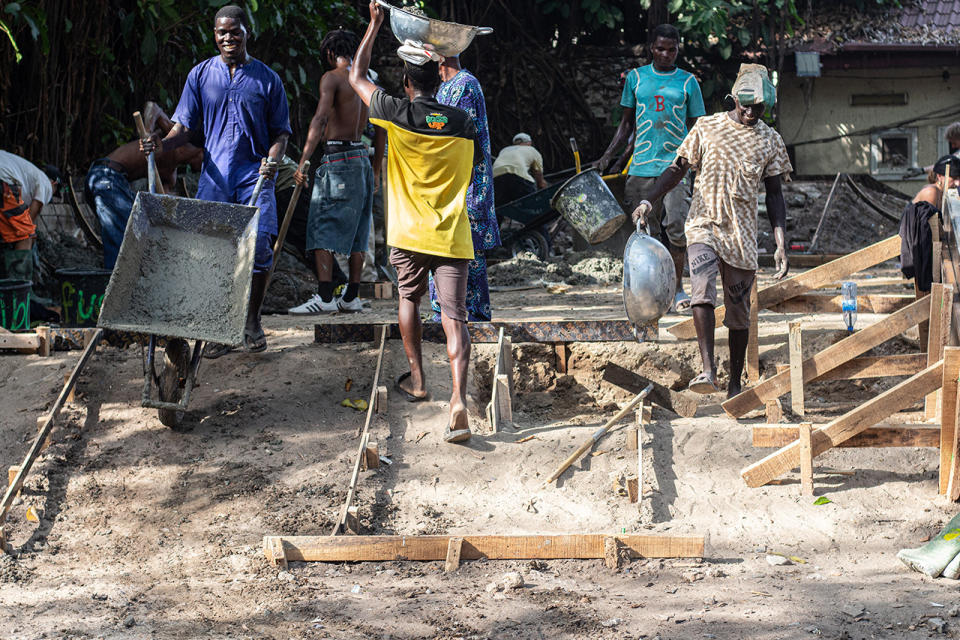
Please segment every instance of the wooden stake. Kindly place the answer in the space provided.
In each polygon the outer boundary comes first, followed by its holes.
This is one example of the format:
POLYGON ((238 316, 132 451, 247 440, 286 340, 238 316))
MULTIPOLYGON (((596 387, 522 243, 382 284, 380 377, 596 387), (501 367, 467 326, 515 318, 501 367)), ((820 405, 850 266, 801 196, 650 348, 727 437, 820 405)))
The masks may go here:
POLYGON ((940 420, 941 424, 940 435, 939 493, 947 495, 955 460, 957 433, 958 389, 958 378, 960 378, 960 347, 945 347, 943 356, 942 395, 941 399, 940 420))
POLYGON ((45 326, 41 326, 36 328, 36 333, 39 339, 38 354, 43 357, 49 357, 52 352, 52 346, 51 341, 50 328, 45 326))
MULTIPOLYGON (((930 302, 930 321, 927 348, 927 364, 929 365, 943 358, 944 346, 949 338, 952 309, 953 287, 934 282, 931 287, 930 302)), ((932 420, 940 416, 938 405, 940 393, 936 391, 926 397, 924 416, 926 420, 932 420)))
POLYGON ((283 569, 288 569, 288 563, 282 538, 278 537, 271 537, 268 544, 265 538, 265 549, 268 560, 272 562, 275 566, 279 566, 283 569))
MULTIPOLYGON (((75 385, 71 386, 71 387, 66 399, 66 402, 72 404, 75 402, 75 385)), ((70 373, 64 373, 64 385, 66 386, 70 379, 70 373)))
POLYGON ((791 406, 794 413, 802 417, 805 415, 804 406, 803 356, 801 321, 794 321, 789 323, 789 335, 788 339, 789 345, 791 406))
POLYGON ((380 414, 384 414, 387 412, 388 396, 388 390, 387 386, 381 385, 377 387, 375 399, 375 413, 380 414))
POLYGON ((812 424, 808 422, 799 424, 800 462, 801 496, 813 496, 814 492, 813 481, 813 460, 811 442, 812 424))
POLYGON ((554 347, 556 358, 556 367, 558 372, 562 374, 568 373, 568 363, 570 352, 569 344, 564 342, 560 343, 555 343, 554 347))
MULTIPOLYGON (((450 536, 438 535, 406 535, 370 536, 282 536, 287 561, 359 562, 372 561, 441 561, 446 559, 450 536)), ((569 535, 525 535, 511 536, 489 535, 462 535, 461 560, 473 560, 484 557, 490 560, 561 559, 605 559, 605 534, 573 534, 569 535)), ((636 558, 704 558, 705 545, 703 536, 618 535, 616 538, 627 557, 636 558)), ((265 536, 264 549, 268 554, 273 542, 274 536, 265 536)))
POLYGON ((460 565, 461 552, 463 544, 463 537, 450 537, 448 541, 447 552, 445 560, 445 572, 452 572, 458 570, 460 565))
POLYGON ((750 297, 750 308, 749 333, 746 357, 746 363, 747 379, 750 384, 755 384, 760 381, 759 360, 759 345, 758 338, 759 330, 758 325, 759 303, 757 278, 754 276, 750 297))
POLYGON ((374 442, 367 443, 365 450, 365 454, 363 457, 361 466, 363 470, 378 469, 380 466, 378 443, 374 442))
MULTIPOLYGON (((813 432, 811 440, 812 456, 816 456, 863 431, 891 415, 915 403, 941 384, 943 365, 940 361, 870 400, 813 432)), ((800 465, 799 444, 797 440, 742 470, 741 476, 749 487, 759 487, 800 465)))
POLYGON ((776 398, 765 403, 765 419, 767 424, 777 424, 781 422, 783 418, 783 411, 781 403, 779 399, 776 398))
POLYGON ((487 416, 494 434, 505 427, 512 426, 513 363, 512 354, 512 339, 506 335, 502 326, 499 330, 497 346, 497 352, 492 385, 491 400, 487 407, 487 416))
POLYGON ((619 549, 616 537, 609 536, 604 538, 604 555, 605 565, 608 569, 615 570, 620 567, 619 549))
MULTIPOLYGON (((13 485, 17 474, 18 474, 20 467, 15 465, 11 465, 8 469, 8 487, 13 485)), ((20 494, 20 490, 14 495, 19 496, 20 494)))
POLYGON ((350 506, 347 511, 347 515, 344 524, 344 529, 349 533, 355 535, 360 533, 359 516, 359 510, 357 506, 350 506))

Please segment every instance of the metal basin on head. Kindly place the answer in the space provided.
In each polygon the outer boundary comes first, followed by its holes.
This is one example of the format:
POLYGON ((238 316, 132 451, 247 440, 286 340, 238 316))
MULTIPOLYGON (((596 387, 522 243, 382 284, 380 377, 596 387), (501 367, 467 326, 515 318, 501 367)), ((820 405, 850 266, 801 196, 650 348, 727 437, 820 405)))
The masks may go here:
POLYGON ((457 56, 469 46, 476 35, 485 35, 493 33, 493 29, 489 27, 478 27, 433 19, 411 13, 381 0, 377 0, 378 4, 390 10, 390 25, 395 36, 402 44, 406 39, 434 45, 438 53, 446 57, 457 56))
POLYGON ((152 194, 140 192, 135 200, 115 267, 106 291, 97 326, 106 328, 228 344, 241 344, 249 300, 260 209, 255 207, 152 194))

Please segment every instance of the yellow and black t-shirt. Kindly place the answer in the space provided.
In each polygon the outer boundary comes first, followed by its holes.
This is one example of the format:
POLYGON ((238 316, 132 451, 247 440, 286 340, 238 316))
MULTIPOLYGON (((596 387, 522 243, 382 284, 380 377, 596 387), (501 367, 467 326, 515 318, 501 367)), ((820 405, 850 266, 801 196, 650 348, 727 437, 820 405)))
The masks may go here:
POLYGON ((475 128, 468 114, 459 108, 440 104, 432 97, 418 97, 413 100, 392 97, 378 89, 371 98, 369 117, 372 123, 385 129, 388 134, 387 182, 389 215, 387 244, 400 249, 444 257, 473 259, 474 255, 472 239, 466 206, 466 192, 471 180, 475 157, 479 157, 475 128))

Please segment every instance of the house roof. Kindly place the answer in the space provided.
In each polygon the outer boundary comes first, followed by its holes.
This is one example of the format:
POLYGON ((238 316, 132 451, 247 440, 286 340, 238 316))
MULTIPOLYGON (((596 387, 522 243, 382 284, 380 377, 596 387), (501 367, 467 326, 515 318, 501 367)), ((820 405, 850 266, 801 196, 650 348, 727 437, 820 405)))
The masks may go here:
POLYGON ((814 15, 804 16, 805 22, 792 36, 785 39, 784 43, 789 50, 802 51, 817 51, 825 55, 858 51, 904 51, 906 47, 928 50, 943 49, 955 50, 960 39, 960 0, 903 0, 902 6, 861 11, 849 6, 836 4, 828 7, 820 6, 814 15))

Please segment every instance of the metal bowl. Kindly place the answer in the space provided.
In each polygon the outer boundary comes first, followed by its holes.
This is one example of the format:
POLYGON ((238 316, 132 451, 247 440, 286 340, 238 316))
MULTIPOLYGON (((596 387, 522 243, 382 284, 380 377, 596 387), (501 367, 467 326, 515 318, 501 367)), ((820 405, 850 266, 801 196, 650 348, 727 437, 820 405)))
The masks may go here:
POLYGON ((439 54, 446 57, 457 56, 471 44, 475 36, 493 33, 493 29, 489 27, 478 27, 443 21, 419 16, 389 4, 383 0, 377 0, 379 5, 390 10, 390 24, 395 37, 402 43, 407 40, 417 41, 433 45, 439 54))

